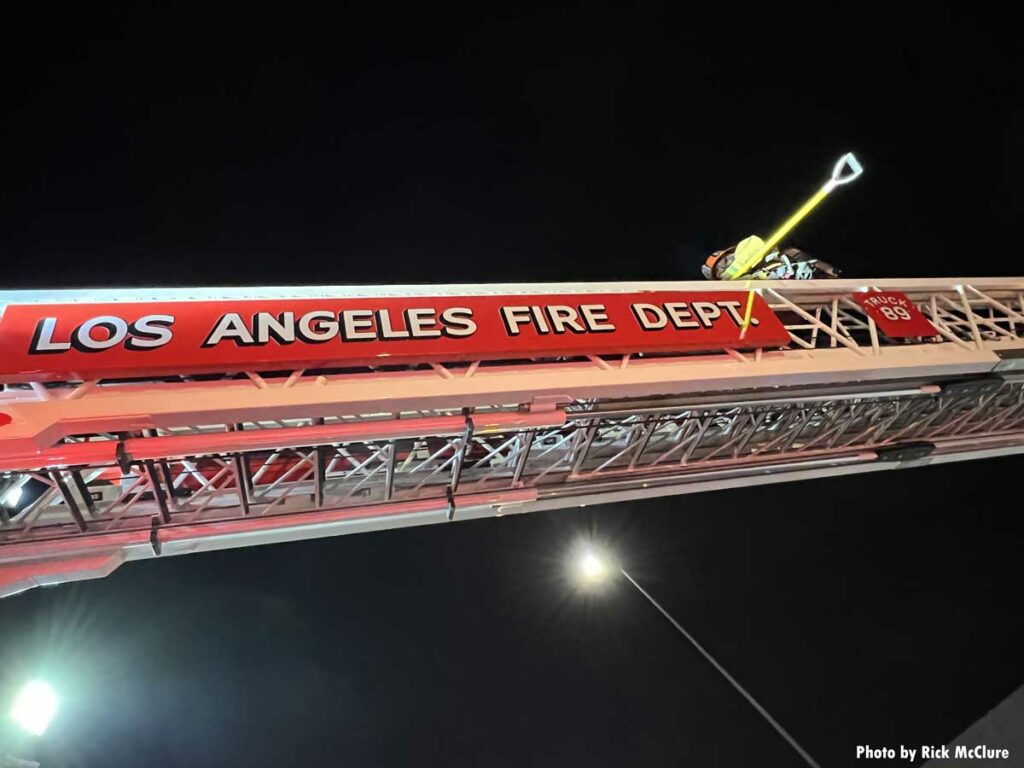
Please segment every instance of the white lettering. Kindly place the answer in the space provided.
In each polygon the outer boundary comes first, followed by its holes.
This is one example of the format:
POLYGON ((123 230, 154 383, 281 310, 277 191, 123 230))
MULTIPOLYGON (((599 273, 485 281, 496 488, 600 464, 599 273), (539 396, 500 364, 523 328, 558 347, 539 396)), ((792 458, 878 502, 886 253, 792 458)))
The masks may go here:
POLYGON ((534 305, 530 307, 530 309, 540 334, 546 334, 550 332, 550 330, 545 319, 540 306, 534 305))
MULTIPOLYGON (((740 301, 721 301, 717 303, 720 307, 724 308, 737 327, 742 327, 743 323, 743 319, 739 312, 740 301)), ((752 325, 758 325, 757 321, 752 318, 752 325)))
POLYGON ((616 326, 609 321, 606 308, 603 304, 586 304, 579 307, 580 313, 587 328, 592 332, 601 332, 616 331, 616 326))
POLYGON ((447 336, 456 337, 462 337, 469 336, 475 333, 477 329, 477 325, 472 318, 472 310, 464 307, 451 307, 442 311, 441 320, 446 326, 444 332, 447 336))
POLYGON ((261 312, 256 315, 254 332, 255 340, 258 344, 267 344, 272 336, 281 343, 288 344, 295 342, 295 333, 294 312, 283 312, 279 318, 268 312, 261 312))
MULTIPOLYGON (((993 748, 986 745, 977 745, 970 747, 963 745, 956 745, 954 752, 955 759, 984 759, 988 760, 1003 759, 1008 759, 1009 751, 1007 748, 993 748)), ((945 756, 948 757, 948 750, 945 756)))
POLYGON ((386 310, 377 311, 377 322, 380 335, 384 339, 400 339, 409 338, 410 334, 408 330, 402 329, 396 330, 392 328, 390 313, 386 310))
POLYGON ((307 313, 298 320, 298 334, 302 340, 311 343, 321 343, 329 341, 338 334, 339 324, 333 312, 320 310, 307 313))
POLYGON ((72 342, 74 346, 82 351, 96 351, 108 349, 122 342, 128 336, 128 324, 121 318, 114 316, 100 316, 86 321, 76 329, 72 342), (90 333, 97 327, 103 328, 109 334, 106 339, 94 339, 90 333))
POLYGON ((560 305, 547 306, 547 312, 550 317, 553 331, 558 334, 564 333, 567 327, 575 332, 584 333, 585 329, 578 321, 578 314, 576 310, 570 306, 560 305))
POLYGON ((29 354, 62 352, 70 349, 71 345, 70 341, 66 342, 52 342, 53 335, 57 322, 57 318, 48 317, 41 320, 38 324, 32 341, 29 348, 29 354))
POLYGON ((501 308, 501 314, 509 336, 517 336, 521 334, 520 326, 530 322, 530 308, 526 306, 506 306, 501 308))
POLYGON ((693 302, 691 306, 694 312, 702 325, 706 328, 711 328, 714 321, 721 316, 721 308, 716 304, 712 302, 693 302))
POLYGON ((409 332, 413 338, 436 338, 442 335, 441 331, 435 327, 436 323, 435 310, 432 308, 418 308, 414 309, 408 309, 405 313, 409 332))
POLYGON ((142 317, 128 327, 131 335, 126 344, 127 349, 137 350, 154 349, 165 345, 172 340, 173 334, 169 326, 173 324, 175 317, 168 315, 148 315, 142 317))
POLYGON ((238 313, 228 313, 221 317, 202 346, 207 347, 216 345, 226 338, 240 346, 254 344, 253 337, 238 313))
POLYGON ((644 330, 658 330, 666 327, 668 320, 666 315, 661 308, 651 304, 641 303, 635 303, 630 306, 634 314, 641 326, 644 330))
POLYGON ((668 314, 675 328, 680 330, 687 329, 694 329, 699 328, 699 323, 691 319, 692 315, 687 309, 687 304, 684 302, 674 302, 672 303, 666 303, 664 307, 668 314))
POLYGON ((870 746, 858 746, 856 749, 856 758, 859 759, 863 758, 868 759, 894 759, 896 755, 895 748, 884 747, 874 748, 870 746))
POLYGON ((341 313, 342 325, 342 338, 347 341, 357 341, 372 340, 377 337, 373 329, 372 310, 348 310, 341 313))

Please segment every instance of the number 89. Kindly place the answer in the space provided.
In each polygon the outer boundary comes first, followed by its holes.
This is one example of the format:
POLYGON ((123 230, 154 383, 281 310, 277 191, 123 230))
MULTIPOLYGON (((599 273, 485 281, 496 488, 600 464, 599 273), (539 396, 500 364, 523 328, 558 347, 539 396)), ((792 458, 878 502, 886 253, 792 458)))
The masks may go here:
POLYGON ((880 310, 884 317, 889 320, 910 320, 911 316, 908 310, 902 307, 896 306, 897 307, 884 306, 880 308, 880 310))

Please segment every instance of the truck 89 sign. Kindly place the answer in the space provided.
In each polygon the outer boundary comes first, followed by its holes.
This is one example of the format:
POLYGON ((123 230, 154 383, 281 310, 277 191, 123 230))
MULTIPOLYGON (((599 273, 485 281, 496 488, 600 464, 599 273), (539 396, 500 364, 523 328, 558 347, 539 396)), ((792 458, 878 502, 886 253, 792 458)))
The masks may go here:
POLYGON ((931 337, 938 333, 932 324, 918 309, 904 293, 895 291, 857 292, 852 296, 870 318, 874 321, 884 334, 892 338, 931 337))

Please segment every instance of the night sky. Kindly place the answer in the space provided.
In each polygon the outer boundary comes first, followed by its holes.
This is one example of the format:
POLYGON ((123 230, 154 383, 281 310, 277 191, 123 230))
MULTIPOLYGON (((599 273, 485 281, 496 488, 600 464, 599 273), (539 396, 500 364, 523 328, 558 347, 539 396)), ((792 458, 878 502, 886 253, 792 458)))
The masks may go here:
MULTIPOLYGON (((768 6, 750 13, 739 4, 640 6, 554 3, 454 10, 377 5, 375 15, 252 5, 229 12, 136 4, 130 9, 42 7, 33 17, 6 10, 0 37, 0 287, 416 283, 696 279, 703 256, 753 233, 765 235, 822 182, 836 157, 853 149, 866 167, 863 179, 833 195, 790 241, 856 277, 1020 275, 1017 221, 1024 154, 1020 36, 1008 20, 929 4, 768 6)), ((855 746, 946 743, 1024 681, 1020 563, 1024 535, 1014 483, 1023 461, 1007 459, 436 526, 129 564, 104 580, 33 591, 0 602, 0 705, 26 677, 45 673, 65 697, 59 717, 39 744, 17 746, 50 766, 703 766, 802 766, 798 757, 637 593, 618 583, 601 596, 576 596, 564 578, 564 554, 581 535, 609 542, 632 573, 738 678, 823 766, 855 766, 855 746)))

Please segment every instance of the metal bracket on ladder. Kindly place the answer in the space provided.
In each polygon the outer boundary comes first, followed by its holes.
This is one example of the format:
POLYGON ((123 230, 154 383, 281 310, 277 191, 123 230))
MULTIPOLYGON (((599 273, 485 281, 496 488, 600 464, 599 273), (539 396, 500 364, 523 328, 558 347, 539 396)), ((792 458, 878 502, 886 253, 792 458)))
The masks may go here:
POLYGON ((155 556, 160 556, 162 547, 159 537, 160 519, 154 515, 151 519, 151 525, 149 542, 155 556))

